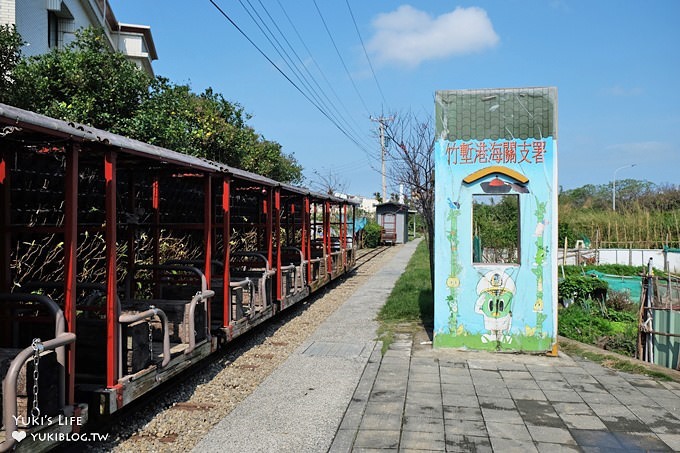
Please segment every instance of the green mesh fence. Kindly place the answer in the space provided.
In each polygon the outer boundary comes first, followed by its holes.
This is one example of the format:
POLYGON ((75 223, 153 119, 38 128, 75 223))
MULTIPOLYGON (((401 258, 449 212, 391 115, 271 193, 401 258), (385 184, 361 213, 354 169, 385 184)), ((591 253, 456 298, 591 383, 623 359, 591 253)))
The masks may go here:
POLYGON ((590 270, 585 273, 588 275, 594 276, 607 282, 610 290, 627 293, 629 300, 635 303, 639 303, 640 301, 642 290, 642 277, 638 276, 621 276, 605 274, 594 270, 590 270))

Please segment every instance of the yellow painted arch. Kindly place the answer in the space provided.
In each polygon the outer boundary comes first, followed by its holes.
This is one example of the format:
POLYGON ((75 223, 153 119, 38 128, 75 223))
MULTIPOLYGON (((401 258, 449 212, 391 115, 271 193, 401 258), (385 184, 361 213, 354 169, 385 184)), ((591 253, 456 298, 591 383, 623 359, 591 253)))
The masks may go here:
POLYGON ((528 178, 522 174, 516 171, 506 167, 502 166, 491 166, 479 170, 465 177, 463 180, 466 184, 470 184, 491 174, 497 173, 502 174, 509 177, 522 184, 525 184, 529 182, 528 178))

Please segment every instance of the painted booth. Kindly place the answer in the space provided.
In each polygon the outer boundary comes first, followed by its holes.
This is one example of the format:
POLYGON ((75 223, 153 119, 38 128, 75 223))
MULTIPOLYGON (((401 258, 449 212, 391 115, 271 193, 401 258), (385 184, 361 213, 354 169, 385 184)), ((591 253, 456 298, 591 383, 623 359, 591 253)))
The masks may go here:
POLYGON ((400 203, 390 201, 376 205, 376 218, 377 222, 381 227, 381 243, 400 244, 408 242, 408 219, 409 211, 408 206, 400 203))
POLYGON ((555 352, 557 335, 557 174, 557 88, 519 88, 478 90, 438 91, 435 98, 436 131, 435 158, 435 307, 434 346, 498 351, 555 352))

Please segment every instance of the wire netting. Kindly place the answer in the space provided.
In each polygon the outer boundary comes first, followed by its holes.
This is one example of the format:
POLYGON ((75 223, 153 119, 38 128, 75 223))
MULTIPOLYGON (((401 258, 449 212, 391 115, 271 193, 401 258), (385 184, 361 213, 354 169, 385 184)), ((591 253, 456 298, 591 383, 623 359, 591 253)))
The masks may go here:
POLYGON ((551 137, 557 139, 557 89, 552 86, 542 88, 521 88, 437 91, 435 99, 435 120, 437 137, 451 141, 460 140, 504 140, 551 137))

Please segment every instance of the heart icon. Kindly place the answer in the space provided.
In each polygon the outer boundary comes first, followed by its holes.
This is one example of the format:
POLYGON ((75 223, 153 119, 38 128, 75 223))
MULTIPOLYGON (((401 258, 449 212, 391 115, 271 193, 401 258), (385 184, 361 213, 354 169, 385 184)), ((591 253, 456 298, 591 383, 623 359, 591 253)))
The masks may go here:
POLYGON ((25 439, 27 435, 25 431, 14 431, 12 432, 12 436, 17 442, 21 442, 24 438, 25 439))

